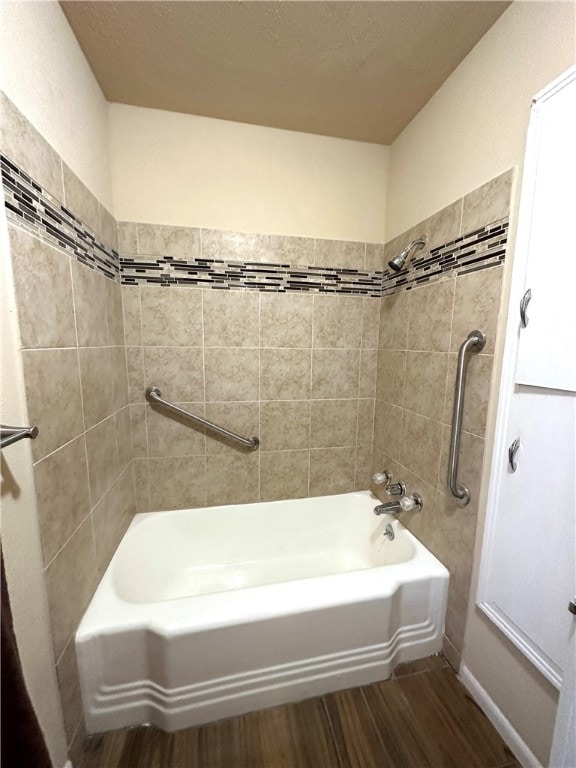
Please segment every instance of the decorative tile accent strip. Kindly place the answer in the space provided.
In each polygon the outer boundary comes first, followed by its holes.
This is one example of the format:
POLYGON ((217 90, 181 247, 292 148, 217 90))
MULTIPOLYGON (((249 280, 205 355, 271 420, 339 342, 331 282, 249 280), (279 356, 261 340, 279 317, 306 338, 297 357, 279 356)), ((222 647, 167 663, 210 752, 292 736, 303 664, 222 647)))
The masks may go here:
POLYGON ((387 268, 383 272, 382 295, 389 295, 402 290, 409 290, 419 285, 441 279, 454 270, 458 276, 471 272, 500 265, 505 260, 508 229, 508 219, 506 218, 432 249, 432 250, 412 259, 409 268, 396 273, 387 268))
POLYGON ((120 271, 118 254, 103 244, 97 235, 69 210, 33 180, 26 173, 4 156, 0 154, 0 162, 7 217, 20 227, 43 240, 74 255, 78 261, 114 280, 118 280, 120 271))
POLYGON ((135 258, 120 257, 122 284, 131 285, 145 284, 174 285, 184 285, 229 290, 254 289, 265 292, 311 292, 364 295, 376 297, 381 296, 382 272, 371 272, 352 269, 343 269, 323 267, 292 267, 288 264, 281 264, 196 258, 187 261, 167 256, 151 260, 139 260, 135 258))
POLYGON ((161 256, 155 259, 119 257, 116 251, 106 247, 90 228, 7 158, 0 155, 2 177, 8 218, 45 241, 74 255, 78 261, 125 285, 193 286, 226 290, 258 290, 264 292, 309 292, 360 295, 379 297, 445 278, 451 271, 459 275, 500 265, 505 258, 509 219, 503 219, 437 247, 413 259, 408 269, 395 274, 387 268, 383 272, 329 267, 309 266, 193 257, 189 259, 161 256))

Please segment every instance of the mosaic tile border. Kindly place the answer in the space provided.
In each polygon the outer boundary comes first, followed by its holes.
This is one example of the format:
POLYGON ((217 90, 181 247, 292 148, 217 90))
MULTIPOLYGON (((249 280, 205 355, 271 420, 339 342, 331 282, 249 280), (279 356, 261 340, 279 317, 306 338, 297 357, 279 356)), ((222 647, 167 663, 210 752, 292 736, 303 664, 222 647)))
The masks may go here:
POLYGON ((383 272, 382 295, 386 296, 404 290, 409 290, 420 285, 438 280, 452 272, 461 275, 500 265, 505 261, 509 222, 506 218, 459 237, 445 244, 436 247, 412 260, 408 269, 396 273, 387 268, 383 272))
POLYGON ((186 285, 227 290, 255 289, 264 292, 309 292, 363 295, 380 297, 382 285, 382 272, 371 272, 351 269, 320 267, 295 267, 285 264, 195 258, 191 260, 183 260, 167 256, 151 260, 139 260, 135 257, 121 257, 121 283, 127 285, 152 284, 167 285, 186 285))
POLYGON ((508 218, 498 221, 436 247, 412 260, 410 268, 396 274, 387 268, 383 271, 372 271, 347 268, 322 267, 196 257, 185 259, 162 255, 156 259, 120 256, 116 251, 105 246, 90 228, 6 157, 0 155, 2 177, 8 218, 41 239, 74 255, 78 261, 125 285, 191 286, 225 290, 257 290, 263 292, 307 292, 370 296, 377 298, 448 277, 453 272, 458 275, 501 265, 505 259, 508 230, 508 218))
POLYGON ((114 280, 119 281, 120 269, 118 253, 105 245, 98 236, 68 209, 39 185, 27 174, 4 155, 0 155, 0 163, 7 218, 41 239, 75 256, 78 261, 114 280))

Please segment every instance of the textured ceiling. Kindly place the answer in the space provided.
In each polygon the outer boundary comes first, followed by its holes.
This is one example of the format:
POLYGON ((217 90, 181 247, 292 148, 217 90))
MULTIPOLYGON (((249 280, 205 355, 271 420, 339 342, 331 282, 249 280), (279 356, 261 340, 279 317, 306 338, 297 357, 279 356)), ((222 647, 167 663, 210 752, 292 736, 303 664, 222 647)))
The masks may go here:
POLYGON ((510 4, 493 0, 485 2, 398 1, 394 2, 265 2, 238 1, 118 2, 81 0, 61 4, 108 101, 384 144, 391 143, 510 4))

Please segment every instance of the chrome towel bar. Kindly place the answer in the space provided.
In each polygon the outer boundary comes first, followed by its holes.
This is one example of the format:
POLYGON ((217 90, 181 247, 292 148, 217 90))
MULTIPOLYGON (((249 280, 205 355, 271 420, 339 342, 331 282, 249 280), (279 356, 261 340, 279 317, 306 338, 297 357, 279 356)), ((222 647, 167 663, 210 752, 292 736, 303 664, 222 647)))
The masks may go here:
POLYGON ((158 404, 167 410, 171 412, 184 417, 198 425, 203 426, 212 431, 237 443, 250 450, 257 450, 260 442, 258 437, 244 438, 228 430, 198 416, 191 413, 168 401, 163 399, 161 391, 156 387, 153 386, 146 389, 146 397, 149 402, 158 404))
POLYGON ((453 496, 459 500, 463 507, 470 502, 470 493, 468 488, 463 484, 457 481, 462 418, 465 388, 467 356, 469 352, 480 352, 485 345, 486 337, 482 331, 473 330, 459 348, 456 378, 450 448, 448 474, 448 486, 453 496))
POLYGON ((0 450, 22 439, 26 438, 35 439, 39 432, 38 426, 28 427, 16 427, 4 425, 0 425, 0 450))

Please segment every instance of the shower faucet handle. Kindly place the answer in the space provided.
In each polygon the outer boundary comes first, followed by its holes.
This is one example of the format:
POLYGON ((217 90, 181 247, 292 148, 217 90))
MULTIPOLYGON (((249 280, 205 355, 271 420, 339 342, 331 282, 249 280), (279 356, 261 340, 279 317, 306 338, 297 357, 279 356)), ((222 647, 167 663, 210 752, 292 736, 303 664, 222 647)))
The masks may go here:
POLYGON ((392 480, 392 475, 387 469, 382 472, 377 472, 372 476, 372 480, 375 485, 384 485, 388 487, 392 480))

